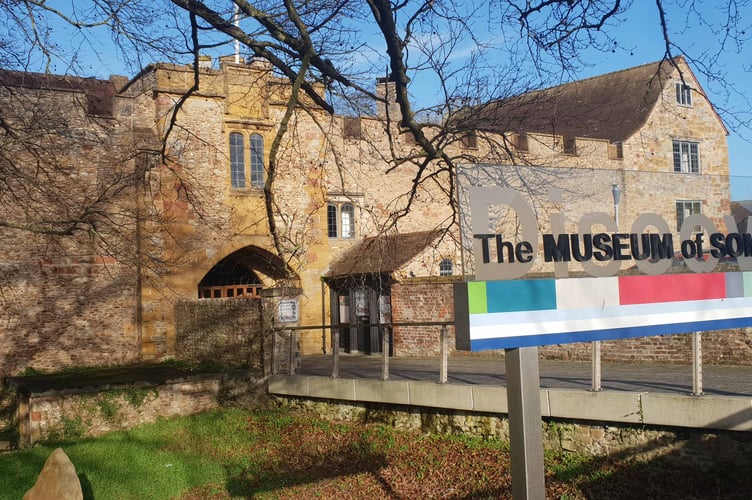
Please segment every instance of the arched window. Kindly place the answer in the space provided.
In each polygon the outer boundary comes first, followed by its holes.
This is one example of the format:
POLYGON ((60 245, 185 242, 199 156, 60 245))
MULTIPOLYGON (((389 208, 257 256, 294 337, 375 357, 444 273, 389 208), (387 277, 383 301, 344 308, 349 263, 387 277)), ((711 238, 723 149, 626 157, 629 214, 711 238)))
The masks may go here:
POLYGON ((244 150, 244 136, 239 133, 230 133, 230 156, 231 178, 231 186, 234 188, 245 188, 245 173, 244 150))
POLYGON ((355 234, 354 227, 354 208, 352 204, 346 203, 340 207, 341 229, 341 238, 346 239, 354 238, 355 234))
POLYGON ((257 133, 250 136, 250 166, 251 186, 255 188, 263 188, 265 183, 264 158, 264 144, 263 137, 257 133))
POLYGON ((327 207, 327 230, 329 238, 338 238, 338 210, 336 205, 330 204, 327 207))
POLYGON ((441 259, 439 266, 439 276, 451 276, 453 273, 453 265, 452 260, 448 258, 441 259))

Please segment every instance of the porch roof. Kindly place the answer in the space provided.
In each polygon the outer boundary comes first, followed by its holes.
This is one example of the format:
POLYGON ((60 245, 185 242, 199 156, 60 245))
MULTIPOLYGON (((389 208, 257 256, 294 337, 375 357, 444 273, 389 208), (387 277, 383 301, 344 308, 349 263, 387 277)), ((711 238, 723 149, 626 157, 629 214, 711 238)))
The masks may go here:
POLYGON ((432 245, 441 233, 441 229, 428 231, 388 235, 382 235, 365 238, 346 251, 335 261, 330 266, 329 271, 325 274, 325 278, 333 278, 356 275, 390 273, 399 269, 428 247, 432 245))

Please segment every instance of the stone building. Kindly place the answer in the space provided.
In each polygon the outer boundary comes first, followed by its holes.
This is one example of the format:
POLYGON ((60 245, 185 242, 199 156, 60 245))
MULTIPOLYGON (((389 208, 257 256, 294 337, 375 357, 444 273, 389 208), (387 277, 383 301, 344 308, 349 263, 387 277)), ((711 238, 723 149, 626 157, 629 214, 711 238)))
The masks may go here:
MULTIPOLYGON (((193 66, 153 64, 131 79, 94 80, 3 72, 3 100, 62 114, 70 140, 54 164, 65 168, 55 173, 71 183, 61 194, 82 199, 72 205, 84 207, 101 198, 96 217, 79 221, 88 231, 66 238, 54 231, 25 232, 0 223, 3 311, 0 315, 0 364, 2 373, 76 365, 114 364, 174 356, 181 348, 181 315, 201 317, 185 310, 213 300, 247 299, 248 309, 259 309, 264 326, 312 326, 299 332, 304 354, 329 349, 332 332, 323 325, 348 323, 347 336, 340 336, 340 345, 348 350, 374 352, 382 349, 378 329, 368 326, 381 320, 408 321, 433 315, 451 322, 450 281, 472 271, 472 261, 463 255, 452 209, 441 187, 449 184, 448 173, 436 172, 436 182, 422 184, 406 217, 392 218, 405 208, 414 170, 389 163, 388 150, 404 155, 416 150, 414 141, 397 127, 398 109, 393 105, 377 105, 375 116, 347 117, 329 114, 304 98, 295 107, 288 104, 292 87, 261 62, 236 63, 225 57, 215 64, 204 58, 196 87, 193 66), (120 171, 118 189, 107 190, 102 178, 120 171), (276 141, 277 130, 286 119, 288 132, 276 141), (74 142, 87 133, 98 140, 74 142), (120 219, 105 216, 115 206, 120 219)), ((655 63, 497 102, 447 120, 445 129, 454 139, 445 145, 463 163, 470 182, 523 186, 540 213, 564 213, 567 226, 576 224, 584 212, 612 210, 611 185, 618 184, 622 190, 621 221, 631 221, 642 212, 657 212, 677 231, 684 216, 701 211, 718 225, 730 209, 726 130, 683 59, 675 66, 655 63), (562 199, 549 200, 549 187, 562 189, 562 199)), ((393 353, 431 353, 424 331, 405 329, 394 332, 393 353)), ((2 190, 2 206, 16 206, 19 221, 29 216, 2 190)), ((241 319, 224 317, 228 329, 244 330, 241 319)), ((44 139, 52 144, 65 134, 50 128, 44 139)), ((389 96, 389 81, 378 81, 377 92, 389 96)))

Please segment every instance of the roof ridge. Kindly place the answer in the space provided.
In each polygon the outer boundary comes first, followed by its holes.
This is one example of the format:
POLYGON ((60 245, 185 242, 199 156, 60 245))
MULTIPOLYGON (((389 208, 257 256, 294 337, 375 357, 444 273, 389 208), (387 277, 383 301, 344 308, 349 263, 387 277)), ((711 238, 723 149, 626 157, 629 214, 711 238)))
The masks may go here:
MULTIPOLYGON (((631 72, 651 66, 659 65, 663 63, 671 64, 669 59, 663 59, 647 63, 646 63, 628 68, 624 68, 605 73, 584 78, 580 78, 556 85, 530 91, 529 93, 543 92, 580 83, 603 79, 625 73, 631 72)), ((672 59, 678 63, 684 60, 682 56, 678 56, 672 59)))

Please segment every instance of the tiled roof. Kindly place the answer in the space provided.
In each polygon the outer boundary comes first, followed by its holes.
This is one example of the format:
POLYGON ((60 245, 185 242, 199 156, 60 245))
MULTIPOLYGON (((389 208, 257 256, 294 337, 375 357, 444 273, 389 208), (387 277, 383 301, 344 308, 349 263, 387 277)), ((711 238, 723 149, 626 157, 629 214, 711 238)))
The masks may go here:
POLYGON ((639 130, 660 98, 661 92, 675 70, 668 60, 648 64, 521 95, 488 104, 475 109, 465 125, 472 129, 499 133, 510 132, 520 132, 550 134, 571 137, 603 139, 613 142, 624 141, 639 130))
POLYGON ((87 113, 98 116, 113 117, 113 99, 117 92, 115 85, 112 81, 93 78, 84 78, 73 76, 20 72, 0 69, 0 86, 47 90, 55 90, 84 92, 87 98, 87 113))
POLYGON ((330 269, 326 276, 330 278, 366 274, 389 273, 397 270, 414 258, 422 251, 432 245, 441 232, 435 230, 393 235, 384 235, 364 238, 361 242, 355 244, 338 259, 330 265, 330 269))

